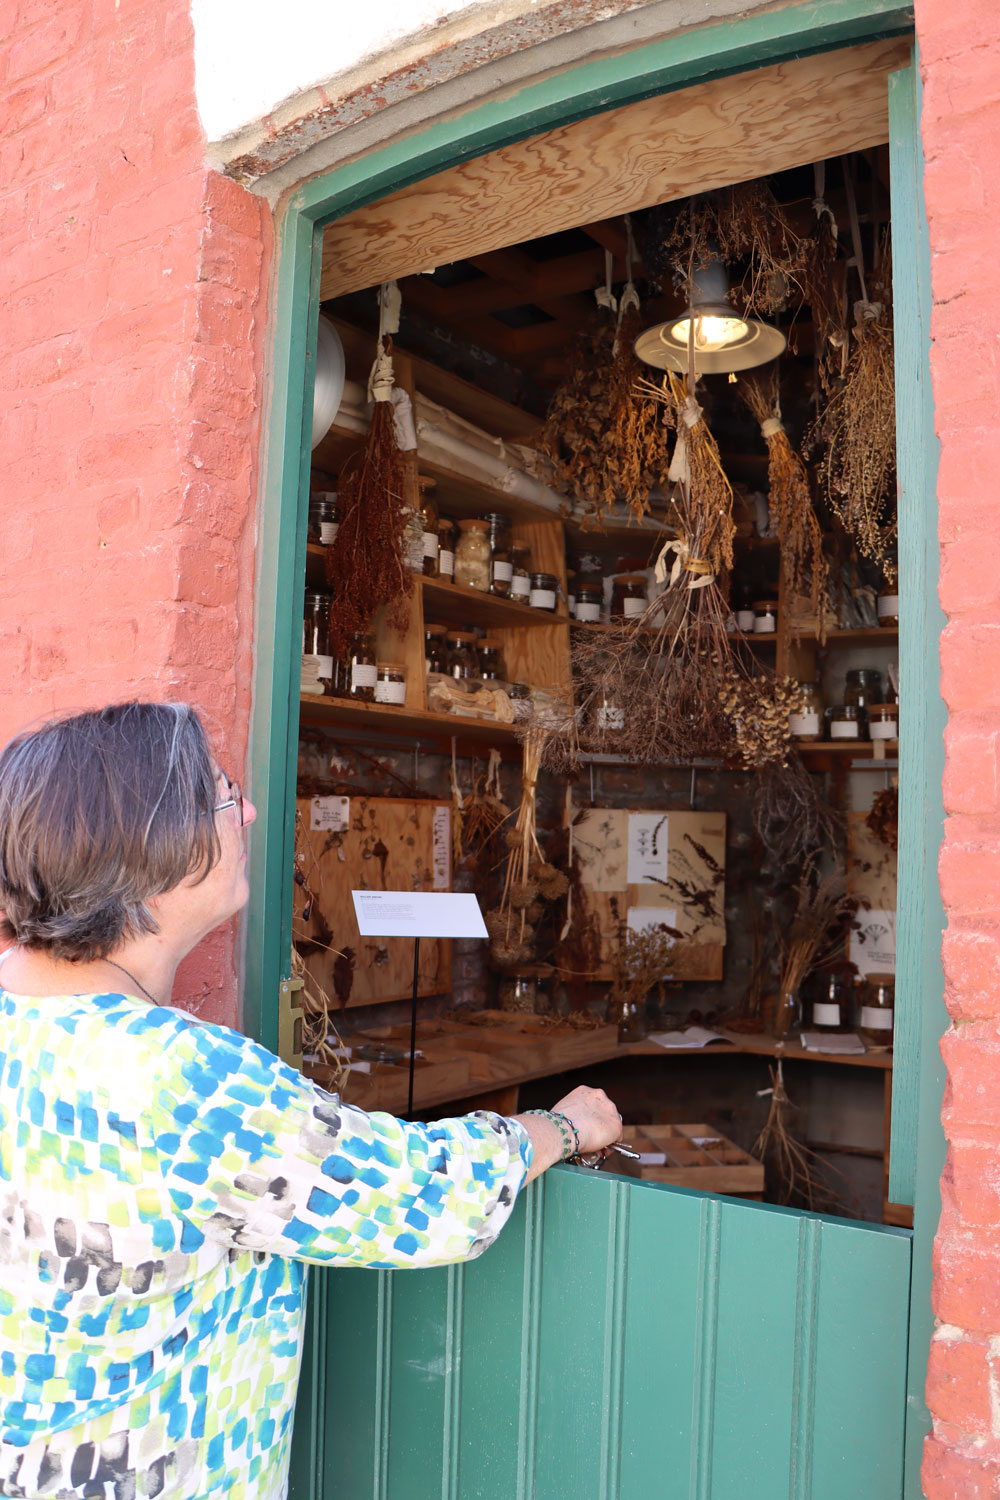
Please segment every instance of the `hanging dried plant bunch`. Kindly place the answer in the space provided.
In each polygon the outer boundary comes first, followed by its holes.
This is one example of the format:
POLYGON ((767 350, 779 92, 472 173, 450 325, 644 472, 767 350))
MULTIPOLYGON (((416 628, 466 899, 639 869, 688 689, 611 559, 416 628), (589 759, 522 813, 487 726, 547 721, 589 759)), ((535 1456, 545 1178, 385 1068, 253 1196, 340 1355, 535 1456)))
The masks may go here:
POLYGON ((569 374, 554 396, 536 446, 551 459, 557 486, 583 514, 584 520, 598 521, 620 502, 628 505, 639 519, 647 513, 649 491, 664 480, 669 461, 669 439, 656 404, 647 398, 634 396, 633 388, 643 367, 634 354, 633 344, 641 329, 641 318, 635 307, 629 307, 616 330, 614 318, 607 310, 597 310, 593 326, 579 337, 571 350, 569 374))
POLYGON ((844 820, 821 795, 818 779, 809 772, 797 756, 791 756, 785 766, 773 764, 762 769, 753 782, 752 809, 754 828, 763 848, 766 863, 783 876, 793 875, 823 852, 842 846, 845 830, 844 820))
POLYGON ((871 809, 866 819, 866 825, 873 835, 889 849, 898 850, 898 789, 889 787, 875 795, 871 809))
POLYGON ((832 213, 821 198, 817 203, 817 222, 813 233, 803 243, 803 264, 801 279, 805 301, 809 304, 814 332, 815 363, 821 389, 828 396, 832 394, 845 374, 849 347, 845 298, 837 283, 838 255, 838 232, 832 213))
MULTIPOLYGON (((759 376, 740 381, 738 392, 760 425, 768 448, 770 518, 779 539, 786 597, 808 599, 810 613, 815 619, 820 642, 824 643, 829 622, 828 582, 830 570, 824 553, 822 531, 813 503, 807 471, 800 455, 792 446, 782 422, 777 370, 768 377, 759 376)), ((783 628, 787 629, 791 611, 782 610, 783 628)))
POLYGON ((896 466, 895 389, 890 247, 887 233, 883 239, 877 272, 869 279, 873 300, 859 302, 845 378, 840 389, 836 390, 808 437, 807 443, 825 445, 818 464, 819 484, 831 506, 863 555, 882 568, 889 582, 895 578, 894 549, 896 533, 896 466))
POLYGON ((730 265, 746 262, 744 277, 732 290, 733 304, 750 316, 768 316, 785 307, 790 298, 801 295, 805 248, 765 179, 758 179, 702 194, 649 211, 646 216, 643 255, 645 265, 653 274, 672 275, 676 285, 686 291, 690 284, 690 272, 704 267, 717 255, 730 265))
MULTIPOLYGON (((412 574, 404 563, 405 489, 403 465, 395 434, 392 400, 391 340, 386 336, 373 373, 374 409, 365 446, 346 464, 339 483, 340 526, 334 543, 326 550, 326 574, 334 596, 330 616, 331 649, 337 659, 346 656, 352 635, 367 631, 379 607, 397 605, 412 589, 412 574)), ((405 629, 405 618, 401 615, 393 622, 405 629)))

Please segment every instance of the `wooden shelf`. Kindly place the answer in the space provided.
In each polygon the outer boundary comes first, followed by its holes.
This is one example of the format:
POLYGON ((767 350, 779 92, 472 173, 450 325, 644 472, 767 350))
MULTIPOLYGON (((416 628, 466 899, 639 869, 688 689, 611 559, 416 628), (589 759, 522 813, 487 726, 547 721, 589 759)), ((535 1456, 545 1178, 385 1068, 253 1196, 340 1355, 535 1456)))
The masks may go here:
POLYGON ((479 625, 491 629, 550 626, 569 623, 566 613, 552 612, 431 577, 421 577, 417 581, 423 592, 425 622, 453 623, 466 628, 470 625, 479 625))
POLYGON ((358 703, 336 698, 303 694, 300 699, 300 718, 302 722, 335 725, 364 730, 381 737, 387 734, 394 734, 408 738, 427 739, 446 746, 454 739, 479 746, 496 744, 514 747, 519 743, 513 726, 490 720, 429 711, 415 711, 393 705, 358 703))
MULTIPOLYGON (((861 645, 883 643, 889 644, 898 643, 898 629, 885 627, 869 627, 853 629, 836 629, 828 631, 825 645, 838 644, 851 645, 861 645)), ((792 641, 798 643, 819 644, 817 633, 805 633, 791 636, 792 641)))
POLYGON ((835 761, 842 761, 852 759, 871 761, 873 770, 883 766, 894 769, 898 761, 898 741, 881 741, 886 747, 885 761, 875 758, 874 743, 870 741, 839 741, 798 743, 797 747, 803 758, 828 758, 835 761))

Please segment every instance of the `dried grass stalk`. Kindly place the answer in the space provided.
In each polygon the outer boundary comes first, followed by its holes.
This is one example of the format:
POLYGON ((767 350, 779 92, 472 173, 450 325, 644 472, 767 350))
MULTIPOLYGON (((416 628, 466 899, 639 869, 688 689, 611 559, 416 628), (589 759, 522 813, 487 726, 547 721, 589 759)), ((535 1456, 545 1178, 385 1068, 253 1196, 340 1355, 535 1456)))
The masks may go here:
MULTIPOLYGON (((739 393, 759 424, 768 447, 769 467, 769 504, 771 520, 779 539, 784 580, 783 597, 806 597, 816 622, 820 643, 825 643, 827 626, 830 622, 828 597, 829 567, 824 554, 822 530, 813 504, 807 472, 801 456, 793 448, 782 422, 777 371, 766 380, 762 376, 740 382, 739 393)), ((790 631, 790 610, 782 611, 782 630, 790 631)))
POLYGON ((791 1117, 795 1110, 784 1085, 782 1059, 770 1070, 771 1082, 769 1112, 764 1126, 750 1150, 751 1154, 764 1164, 771 1197, 780 1204, 797 1204, 811 1211, 846 1212, 846 1204, 819 1179, 818 1169, 830 1170, 806 1144, 797 1138, 791 1127, 791 1117))
POLYGON ((315 1055, 317 1062, 333 1071, 332 1086, 334 1090, 342 1092, 347 1082, 351 1069, 350 1053, 336 1029, 331 1016, 331 1002, 324 988, 306 966, 302 956, 293 943, 291 959, 292 976, 303 979, 302 1000, 303 1024, 302 1030, 303 1053, 315 1055))
POLYGON ((752 813, 755 830, 763 848, 766 863, 783 875, 800 870, 807 861, 814 860, 822 853, 841 846, 845 829, 844 819, 821 795, 818 781, 795 755, 783 766, 773 764, 763 768, 754 780, 752 799, 752 813))
POLYGON ((808 861, 799 879, 796 906, 790 926, 779 934, 781 960, 778 991, 783 994, 797 993, 809 973, 842 957, 842 951, 849 923, 857 908, 857 899, 847 895, 844 878, 835 873, 817 881, 814 861, 808 861))
POLYGON ((850 341, 846 325, 844 299, 836 284, 837 248, 837 232, 830 210, 824 205, 817 209, 818 221, 813 233, 804 243, 802 279, 805 301, 809 304, 814 331, 815 363, 822 391, 828 396, 832 394, 845 374, 850 341))

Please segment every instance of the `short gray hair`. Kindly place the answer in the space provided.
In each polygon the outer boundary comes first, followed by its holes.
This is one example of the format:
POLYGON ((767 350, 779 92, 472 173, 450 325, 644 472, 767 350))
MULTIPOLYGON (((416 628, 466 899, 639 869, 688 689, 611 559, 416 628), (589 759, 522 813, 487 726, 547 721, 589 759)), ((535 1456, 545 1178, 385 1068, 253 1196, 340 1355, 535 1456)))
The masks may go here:
POLYGON ((0 755, 0 935, 58 958, 85 961, 106 957, 124 940, 158 930, 146 902, 193 875, 203 879, 219 858, 220 846, 214 820, 218 774, 199 715, 188 705, 131 702, 54 720, 14 738, 0 755))

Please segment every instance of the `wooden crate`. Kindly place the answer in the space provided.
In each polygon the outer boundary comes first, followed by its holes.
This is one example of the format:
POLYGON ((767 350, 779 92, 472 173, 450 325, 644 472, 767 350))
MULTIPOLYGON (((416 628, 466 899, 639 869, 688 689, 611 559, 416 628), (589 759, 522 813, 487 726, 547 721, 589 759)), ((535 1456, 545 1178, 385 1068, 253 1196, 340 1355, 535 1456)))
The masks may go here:
POLYGON ((644 1160, 632 1161, 613 1153, 608 1163, 609 1170, 642 1179, 731 1196, 760 1197, 764 1188, 764 1169, 761 1163, 705 1123, 626 1126, 623 1133, 624 1142, 643 1156, 644 1160))

